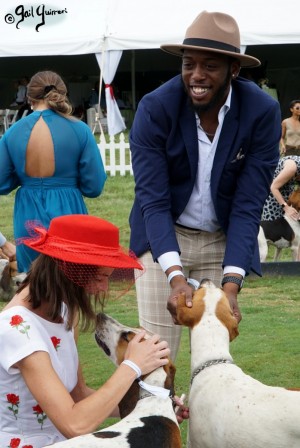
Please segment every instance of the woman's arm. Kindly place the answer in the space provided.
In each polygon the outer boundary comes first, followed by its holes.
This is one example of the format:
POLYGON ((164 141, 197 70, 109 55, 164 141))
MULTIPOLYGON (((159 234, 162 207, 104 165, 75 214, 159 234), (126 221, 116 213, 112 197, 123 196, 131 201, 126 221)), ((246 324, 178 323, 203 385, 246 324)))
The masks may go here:
MULTIPOLYGON (((48 353, 43 351, 38 351, 18 362, 16 366, 20 371, 30 391, 48 417, 62 434, 68 438, 92 432, 109 416, 114 414, 119 403, 136 378, 136 373, 129 366, 121 364, 103 386, 83 399, 77 402, 73 399, 72 395, 77 396, 78 391, 68 392, 53 368, 48 353)), ((130 342, 125 357, 139 366, 143 374, 147 373, 167 363, 166 357, 170 352, 165 341, 159 342, 159 336, 154 336, 142 342, 145 332, 142 331, 130 342)))
POLYGON ((281 138, 280 143, 281 154, 285 154, 286 150, 285 142, 286 130, 286 123, 284 119, 282 122, 282 134, 281 138))
POLYGON ((276 176, 271 185, 271 191, 273 195, 277 201, 282 207, 284 212, 290 217, 296 220, 298 220, 299 213, 291 206, 288 206, 280 191, 280 189, 296 175, 297 170, 297 166, 293 159, 288 159, 284 162, 284 166, 280 173, 276 176))

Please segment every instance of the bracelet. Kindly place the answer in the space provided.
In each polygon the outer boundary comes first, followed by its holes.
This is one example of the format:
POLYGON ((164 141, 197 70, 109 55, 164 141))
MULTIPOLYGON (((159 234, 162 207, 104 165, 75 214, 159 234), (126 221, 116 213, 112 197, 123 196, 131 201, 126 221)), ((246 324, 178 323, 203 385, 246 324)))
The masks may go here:
POLYGON ((135 372, 137 376, 138 379, 142 374, 141 370, 138 365, 133 362, 129 360, 125 360, 120 364, 124 364, 126 365, 135 371, 135 372))
POLYGON ((174 277, 179 275, 185 277, 182 271, 178 270, 176 270, 172 271, 168 276, 167 278, 169 285, 171 281, 174 277))
POLYGON ((282 209, 285 209, 283 208, 289 204, 286 203, 282 203, 284 204, 281 204, 282 209))

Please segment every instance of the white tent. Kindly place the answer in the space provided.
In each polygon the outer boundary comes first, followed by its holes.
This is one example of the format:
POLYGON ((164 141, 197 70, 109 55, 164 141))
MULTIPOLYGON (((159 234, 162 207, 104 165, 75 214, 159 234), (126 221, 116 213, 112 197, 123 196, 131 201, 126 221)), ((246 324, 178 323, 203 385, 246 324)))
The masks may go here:
POLYGON ((112 106, 109 111, 108 122, 110 133, 114 134, 120 125, 116 103, 110 96, 109 85, 112 81, 122 50, 156 49, 163 43, 178 43, 182 41, 186 29, 199 12, 205 9, 209 11, 221 11, 231 14, 238 22, 241 33, 241 44, 246 47, 250 45, 259 45, 290 44, 300 43, 300 31, 299 24, 300 2, 292 0, 285 6, 281 0, 251 0, 247 2, 239 0, 88 0, 56 0, 46 3, 33 2, 22 4, 17 0, 0 0, 1 9, 0 32, 0 56, 75 55, 93 53, 98 54, 98 60, 103 66, 102 74, 107 85, 106 97, 112 101, 112 106))

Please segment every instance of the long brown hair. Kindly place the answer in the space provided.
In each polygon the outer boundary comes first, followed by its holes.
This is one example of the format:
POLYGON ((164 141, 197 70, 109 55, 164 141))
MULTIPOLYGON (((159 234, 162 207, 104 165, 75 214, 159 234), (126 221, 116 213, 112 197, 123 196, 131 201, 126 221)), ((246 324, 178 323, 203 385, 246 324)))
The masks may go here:
MULTIPOLYGON (((81 321, 81 326, 83 330, 87 330, 91 324, 94 326, 96 322, 96 314, 95 307, 97 303, 100 303, 102 309, 105 298, 105 294, 98 293, 91 297, 86 291, 84 287, 72 282, 64 273, 60 267, 58 261, 44 254, 40 254, 33 262, 26 278, 19 288, 17 292, 21 291, 27 286, 29 286, 29 294, 27 298, 31 304, 32 308, 36 309, 44 303, 48 303, 48 316, 53 322, 61 317, 62 306, 64 302, 67 307, 68 313, 67 329, 71 329, 76 324, 75 319, 79 314, 81 321)), ((95 275, 91 269, 90 276, 95 275)))
POLYGON ((27 95, 29 102, 34 102, 42 99, 46 101, 50 109, 67 116, 70 116, 72 112, 72 107, 67 97, 67 89, 65 84, 61 77, 57 73, 50 71, 42 71, 33 75, 27 87, 27 95))

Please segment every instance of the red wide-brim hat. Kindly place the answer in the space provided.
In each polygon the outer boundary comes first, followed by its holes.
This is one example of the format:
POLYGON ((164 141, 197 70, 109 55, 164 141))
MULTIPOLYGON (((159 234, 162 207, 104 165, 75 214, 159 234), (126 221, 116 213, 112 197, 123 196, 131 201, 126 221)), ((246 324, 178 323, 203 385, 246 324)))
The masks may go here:
POLYGON ((92 265, 115 268, 131 268, 143 270, 142 266, 134 255, 129 253, 119 244, 119 229, 113 224, 101 218, 89 215, 65 215, 52 219, 48 230, 39 225, 32 226, 36 236, 21 239, 22 243, 34 250, 45 255, 61 260, 74 263, 92 265))

